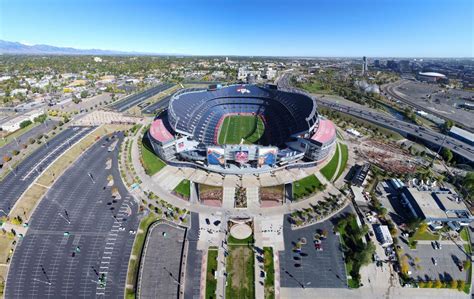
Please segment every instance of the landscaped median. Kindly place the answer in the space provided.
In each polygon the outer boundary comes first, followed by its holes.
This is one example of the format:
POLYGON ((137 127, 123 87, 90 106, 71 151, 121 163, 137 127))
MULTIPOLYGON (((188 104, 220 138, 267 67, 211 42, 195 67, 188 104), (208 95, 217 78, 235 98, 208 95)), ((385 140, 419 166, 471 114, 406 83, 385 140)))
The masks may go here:
POLYGON ((246 239, 240 240, 236 239, 229 235, 228 242, 228 255, 226 263, 227 278, 226 285, 226 298, 255 298, 255 287, 254 252, 252 247, 254 241, 252 236, 246 239))
POLYGON ((208 251, 207 260, 206 283, 205 298, 208 299, 215 299, 216 297, 217 282, 216 275, 218 263, 217 260, 218 252, 218 248, 216 247, 209 247, 208 251))
POLYGON ((264 287, 264 295, 265 299, 274 299, 275 297, 275 274, 273 254, 273 248, 271 247, 265 247, 263 248, 264 252, 264 270, 265 274, 264 287))

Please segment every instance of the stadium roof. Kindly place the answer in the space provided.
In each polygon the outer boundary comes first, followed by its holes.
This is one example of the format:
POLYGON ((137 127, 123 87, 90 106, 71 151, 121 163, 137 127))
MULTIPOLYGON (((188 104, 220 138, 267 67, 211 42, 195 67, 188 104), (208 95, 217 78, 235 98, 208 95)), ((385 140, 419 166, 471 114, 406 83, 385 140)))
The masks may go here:
POLYGON ((324 144, 328 142, 334 138, 336 131, 334 124, 329 120, 324 119, 320 119, 319 125, 316 132, 315 133, 311 138, 313 140, 322 143, 320 144, 324 144))
POLYGON ((153 138, 162 143, 165 143, 172 140, 173 139, 173 135, 167 130, 162 120, 163 119, 156 119, 152 124, 150 129, 150 133, 153 138))
POLYGON ((433 77, 439 77, 444 78, 447 77, 443 74, 435 72, 419 72, 419 75, 433 77))

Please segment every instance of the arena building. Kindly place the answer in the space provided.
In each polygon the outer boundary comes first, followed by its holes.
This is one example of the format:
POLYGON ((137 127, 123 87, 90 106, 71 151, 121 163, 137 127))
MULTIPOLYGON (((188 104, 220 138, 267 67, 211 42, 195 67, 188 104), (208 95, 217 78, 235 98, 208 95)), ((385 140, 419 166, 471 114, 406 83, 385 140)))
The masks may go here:
POLYGON ((319 116, 315 100, 309 95, 280 90, 274 85, 230 85, 225 87, 213 86, 206 90, 183 90, 172 96, 167 110, 160 113, 154 120, 148 132, 148 137, 156 154, 169 164, 181 167, 197 167, 216 172, 237 174, 266 172, 281 167, 300 167, 313 166, 326 159, 333 149, 336 141, 336 128, 332 122, 319 116))
POLYGON ((417 78, 419 81, 431 83, 447 83, 448 81, 447 77, 443 74, 434 72, 419 72, 417 76, 417 78))

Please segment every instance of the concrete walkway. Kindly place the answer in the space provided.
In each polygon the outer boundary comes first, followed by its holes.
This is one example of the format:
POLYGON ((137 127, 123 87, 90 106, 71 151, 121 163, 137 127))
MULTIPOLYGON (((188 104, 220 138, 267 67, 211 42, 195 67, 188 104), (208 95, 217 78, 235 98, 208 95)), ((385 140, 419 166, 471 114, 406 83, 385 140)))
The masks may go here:
MULTIPOLYGON (((173 174, 177 176, 180 174, 186 174, 193 169, 183 169, 179 170, 176 167, 166 166, 158 173, 151 177, 146 174, 141 164, 138 146, 138 139, 142 134, 136 134, 133 138, 131 152, 132 164, 138 176, 142 181, 140 188, 143 191, 151 191, 160 198, 177 207, 186 209, 190 211, 205 214, 210 214, 219 212, 229 216, 240 217, 250 217, 280 215, 290 213, 294 210, 308 208, 320 201, 330 194, 338 195, 341 192, 317 172, 317 168, 299 169, 294 169, 287 172, 292 174, 293 178, 303 177, 314 173, 321 183, 326 184, 326 189, 304 200, 279 206, 262 208, 253 206, 246 209, 236 209, 232 206, 226 207, 215 207, 202 205, 198 202, 190 202, 182 199, 170 193, 170 192, 178 180, 161 174, 162 173, 173 174), (164 184, 168 188, 163 188, 164 184), (166 183, 167 179, 171 182, 166 183)), ((212 173, 208 175, 215 181, 223 182, 222 176, 212 173)), ((185 177, 194 182, 198 182, 203 178, 197 179, 192 176, 185 177)), ((238 177, 226 176, 224 180, 234 181, 238 177)), ((262 180, 262 176, 260 176, 260 183, 262 180)), ((192 174, 198 174, 193 171, 192 174)))

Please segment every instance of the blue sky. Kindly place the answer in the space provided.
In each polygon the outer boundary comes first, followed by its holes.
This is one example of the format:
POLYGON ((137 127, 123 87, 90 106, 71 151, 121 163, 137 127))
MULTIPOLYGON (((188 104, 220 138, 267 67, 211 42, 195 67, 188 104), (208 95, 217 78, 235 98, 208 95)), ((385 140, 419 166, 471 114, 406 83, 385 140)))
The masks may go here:
POLYGON ((280 1, 199 0, 194 1, 172 0, 136 1, 108 0, 54 0, 0 0, 0 39, 31 44, 45 44, 83 48, 93 48, 160 53, 174 53, 198 55, 258 55, 281 56, 328 56, 413 57, 474 57, 474 0, 369 0, 356 1, 344 0, 280 1))

